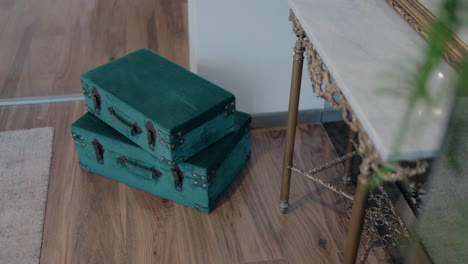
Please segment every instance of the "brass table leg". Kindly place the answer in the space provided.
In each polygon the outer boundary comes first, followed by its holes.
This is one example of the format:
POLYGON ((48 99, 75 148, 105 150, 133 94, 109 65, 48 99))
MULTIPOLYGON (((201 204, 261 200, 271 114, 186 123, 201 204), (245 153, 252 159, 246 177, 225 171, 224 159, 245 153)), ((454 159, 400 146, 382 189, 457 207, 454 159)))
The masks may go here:
POLYGON ((359 175, 358 180, 354 201, 352 209, 352 214, 348 232, 346 240, 343 264, 354 264, 355 262, 359 247, 362 229, 364 223, 364 219, 365 213, 369 192, 367 183, 363 183, 360 177, 364 175, 359 175))
MULTIPOLYGON (((344 184, 349 184, 351 180, 352 171, 352 167, 354 159, 354 157, 350 159, 348 159, 346 160, 344 166, 344 173, 345 173, 342 179, 344 184)), ((350 128, 349 135, 349 139, 346 150, 346 154, 352 152, 354 148, 354 146, 352 142, 356 140, 357 134, 358 133, 351 129, 350 128)))
POLYGON ((302 75, 304 56, 305 49, 303 41, 304 36, 298 35, 298 39, 296 42, 294 50, 295 52, 293 62, 292 76, 290 94, 288 116, 288 122, 284 152, 282 175, 282 181, 280 199, 280 208, 283 213, 285 213, 289 206, 289 198, 290 186, 291 170, 288 166, 292 165, 297 122, 298 108, 302 75))

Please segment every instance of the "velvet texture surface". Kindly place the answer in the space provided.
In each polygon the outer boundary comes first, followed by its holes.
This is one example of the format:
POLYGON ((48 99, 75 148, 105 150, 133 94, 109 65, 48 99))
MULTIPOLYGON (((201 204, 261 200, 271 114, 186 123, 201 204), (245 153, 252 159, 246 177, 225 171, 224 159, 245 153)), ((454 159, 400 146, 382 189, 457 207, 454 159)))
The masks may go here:
POLYGON ((168 162, 176 162, 186 160, 206 147, 222 138, 234 127, 235 99, 233 94, 206 80, 147 49, 141 49, 83 74, 81 80, 84 93, 86 106, 89 111, 106 123, 158 158, 163 158, 168 162), (154 144, 149 144, 147 125, 148 121, 154 126, 154 144), (135 126, 140 127, 140 133, 135 133, 135 126))
POLYGON ((233 114, 234 128, 227 136, 206 148, 189 159, 176 165, 169 165, 166 161, 156 158, 124 136, 119 134, 111 127, 92 115, 88 113, 83 116, 72 125, 72 132, 79 158, 81 168, 127 184, 134 187, 202 211, 208 214, 215 206, 216 202, 224 191, 234 179, 250 156, 250 116, 244 113, 238 112, 233 114), (180 189, 176 187, 171 169, 176 167, 181 170, 183 177, 183 183, 180 189), (102 159, 98 160, 94 143, 97 139, 101 147, 102 159), (152 169, 157 169, 159 173, 155 174, 152 169), (122 164, 122 157, 126 162, 122 164))

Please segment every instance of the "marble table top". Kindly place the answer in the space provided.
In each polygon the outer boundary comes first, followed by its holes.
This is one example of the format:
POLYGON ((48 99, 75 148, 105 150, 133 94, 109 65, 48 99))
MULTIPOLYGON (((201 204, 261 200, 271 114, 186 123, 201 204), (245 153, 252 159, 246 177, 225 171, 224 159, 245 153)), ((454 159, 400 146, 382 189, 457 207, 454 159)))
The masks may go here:
POLYGON ((428 45, 399 14, 383 0, 289 0, 289 5, 343 93, 358 119, 384 161, 393 160, 413 160, 433 157, 437 154, 444 136, 451 108, 453 97, 447 88, 453 80, 454 69, 443 61, 432 74, 429 86, 433 100, 431 104, 425 103, 418 104, 411 115, 411 125, 407 127, 404 139, 400 147, 396 148, 397 139, 408 104, 407 98, 401 95, 394 95, 398 91, 407 92, 409 84, 408 80, 415 71, 417 63, 421 61, 424 49, 428 45))

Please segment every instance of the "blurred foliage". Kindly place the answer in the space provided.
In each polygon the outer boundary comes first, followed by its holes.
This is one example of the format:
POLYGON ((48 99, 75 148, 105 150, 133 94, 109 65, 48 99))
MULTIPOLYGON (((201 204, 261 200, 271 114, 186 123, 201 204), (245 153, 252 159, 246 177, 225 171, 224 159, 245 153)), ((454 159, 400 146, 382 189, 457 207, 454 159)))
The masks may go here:
MULTIPOLYGON (((453 39, 451 32, 456 32, 467 21, 459 15, 462 14, 468 14, 467 5, 468 0, 443 0, 442 7, 437 15, 437 19, 431 26, 429 34, 428 44, 424 52, 424 57, 407 79, 408 83, 407 90, 394 92, 396 95, 405 96, 407 100, 407 107, 400 127, 395 146, 395 153, 399 150, 404 141, 406 133, 410 126, 412 114, 415 110, 416 106, 420 101, 427 105, 431 105, 435 99, 429 94, 429 80, 435 69, 443 59, 443 55, 448 45, 453 39)), ((452 87, 447 87, 446 92, 455 94, 457 96, 468 96, 468 54, 465 55, 463 59, 455 68, 457 72, 455 77, 456 81, 452 87)), ((463 135, 457 133, 458 129, 458 120, 451 120, 450 125, 452 135, 448 140, 449 155, 448 159, 451 166, 457 172, 460 167, 460 162, 456 155, 457 151, 456 149, 463 135)), ((383 174, 392 172, 398 163, 390 162, 382 165, 381 172, 374 172, 369 179, 369 188, 373 189, 383 182, 383 174)))

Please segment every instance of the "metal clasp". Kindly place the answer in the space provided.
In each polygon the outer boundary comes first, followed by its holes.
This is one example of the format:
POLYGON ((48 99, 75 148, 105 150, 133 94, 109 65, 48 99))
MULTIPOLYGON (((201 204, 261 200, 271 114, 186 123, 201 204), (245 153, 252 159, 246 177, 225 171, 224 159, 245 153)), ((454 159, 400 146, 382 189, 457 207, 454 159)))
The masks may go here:
POLYGON ((94 107, 96 112, 99 112, 101 109, 101 97, 99 93, 99 92, 96 87, 93 87, 92 91, 94 107))
POLYGON ((92 142, 92 144, 94 148, 96 156, 96 159, 98 163, 103 164, 104 162, 104 148, 102 144, 100 143, 98 139, 94 139, 92 142))
POLYGON ((153 150, 155 149, 156 139, 156 131, 152 122, 151 121, 147 121, 146 126, 147 133, 148 145, 151 150, 153 150))
POLYGON ((181 191, 182 189, 183 181, 183 177, 184 179, 183 173, 180 169, 180 168, 176 166, 172 168, 171 167, 171 171, 174 178, 174 183, 176 190, 181 191))

